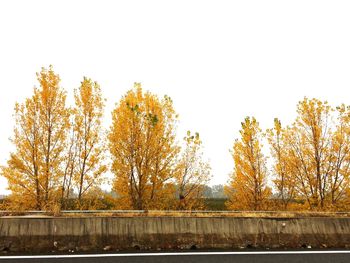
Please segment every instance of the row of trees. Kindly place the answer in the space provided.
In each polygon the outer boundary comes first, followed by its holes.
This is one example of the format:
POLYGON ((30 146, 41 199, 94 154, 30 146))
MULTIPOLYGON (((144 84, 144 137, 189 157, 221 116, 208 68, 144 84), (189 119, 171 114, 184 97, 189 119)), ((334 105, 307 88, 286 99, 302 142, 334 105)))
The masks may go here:
POLYGON ((349 205, 350 153, 350 107, 343 105, 336 108, 330 107, 327 102, 305 98, 297 104, 297 117, 291 125, 283 127, 279 119, 274 119, 274 127, 263 133, 255 118, 246 118, 242 124, 241 139, 235 141, 233 151, 235 167, 230 183, 226 190, 229 197, 228 208, 236 209, 264 210, 272 207, 285 210, 297 209, 336 210, 346 209, 349 205), (270 147, 272 169, 269 173, 268 162, 262 144, 266 138, 270 147), (275 190, 275 202, 272 202, 271 197, 272 190, 275 190), (273 177, 272 185, 268 183, 269 174, 273 177))
MULTIPOLYGON (((12 141, 16 149, 10 156, 6 166, 1 167, 1 173, 7 180, 11 191, 10 204, 12 209, 28 209, 47 210, 71 207, 70 201, 74 196, 77 208, 90 208, 94 202, 86 203, 87 199, 101 198, 100 185, 108 182, 105 175, 110 170, 114 176, 112 182, 116 202, 114 207, 122 209, 203 209, 203 196, 211 175, 209 163, 203 160, 202 143, 198 133, 187 132, 180 145, 177 140, 176 127, 178 120, 171 98, 167 96, 160 98, 152 93, 143 91, 141 85, 137 84, 122 97, 112 112, 112 124, 108 130, 104 130, 102 123, 105 102, 98 83, 84 77, 79 88, 74 90, 75 105, 69 107, 66 102, 67 93, 60 85, 60 78, 51 67, 37 74, 39 88, 34 88, 33 95, 22 103, 17 103, 15 109, 15 126, 12 141)), ((273 128, 263 132, 254 117, 248 117, 243 121, 239 139, 235 140, 232 152, 234 169, 225 191, 228 198, 226 205, 228 209, 253 210, 279 209, 286 210, 302 209, 333 210, 345 209, 349 206, 350 150, 350 107, 344 105, 334 108, 316 99, 305 99, 297 104, 297 117, 291 125, 283 127, 279 120, 275 119, 273 128), (270 157, 264 150, 264 141, 270 146, 270 157)))
POLYGON ((139 83, 125 94, 112 112, 112 125, 108 131, 103 131, 102 122, 105 101, 102 97, 98 83, 84 77, 79 88, 74 90, 75 105, 71 107, 66 104, 67 93, 60 85, 60 79, 51 66, 47 69, 43 68, 37 75, 40 88, 34 88, 33 95, 22 103, 16 103, 14 118, 15 122, 14 134, 11 139, 16 149, 11 154, 6 166, 1 167, 1 174, 8 180, 8 187, 11 192, 9 200, 12 209, 26 209, 49 210, 66 208, 69 200, 74 196, 77 201, 77 208, 88 208, 83 199, 98 198, 101 193, 100 188, 102 183, 107 182, 105 174, 109 169, 108 152, 112 159, 111 170, 114 174, 113 189, 117 194, 118 208, 135 209, 162 209, 166 208, 183 209, 200 209, 203 205, 202 197, 205 184, 210 180, 210 165, 202 159, 201 141, 198 133, 188 132, 180 146, 176 141, 176 125, 178 117, 174 110, 171 99, 166 96, 161 99, 157 96, 148 92, 143 92, 139 83))

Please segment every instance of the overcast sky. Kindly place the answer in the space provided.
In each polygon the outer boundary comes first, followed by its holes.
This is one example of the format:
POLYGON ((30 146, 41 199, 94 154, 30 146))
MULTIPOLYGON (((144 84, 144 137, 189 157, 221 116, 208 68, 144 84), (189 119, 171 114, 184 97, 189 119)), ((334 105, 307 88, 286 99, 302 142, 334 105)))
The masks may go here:
MULTIPOLYGON (((210 160, 213 170, 212 184, 225 183, 234 165, 229 151, 232 147, 234 139, 239 135, 240 123, 246 116, 255 116, 263 129, 272 126, 274 117, 279 117, 285 125, 295 118, 296 103, 305 96, 327 100, 334 106, 343 102, 350 105, 350 1, 281 1, 234 1, 206 0, 114 1, 15 1, 0 1, 0 120, 0 164, 4 165, 12 148, 8 139, 12 133, 14 123, 12 117, 15 101, 21 102, 32 93, 33 86, 37 85, 35 73, 51 64, 62 79, 62 85, 72 97, 73 89, 78 87, 84 75, 99 82, 107 101, 105 124, 110 125, 110 113, 116 103, 126 91, 132 87, 134 82, 141 82, 144 88, 162 96, 166 94, 172 97, 176 109, 180 116, 179 135, 184 134, 186 130, 199 131, 203 141, 206 155, 210 160)), ((0 178, 0 194, 7 187, 4 178, 0 178)))

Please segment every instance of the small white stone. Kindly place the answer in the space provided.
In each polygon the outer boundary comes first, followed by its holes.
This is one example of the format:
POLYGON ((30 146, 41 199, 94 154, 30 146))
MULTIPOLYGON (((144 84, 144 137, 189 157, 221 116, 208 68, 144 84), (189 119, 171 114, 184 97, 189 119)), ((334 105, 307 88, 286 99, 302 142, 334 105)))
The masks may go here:
POLYGON ((111 246, 105 246, 104 249, 104 251, 107 251, 111 250, 111 246))

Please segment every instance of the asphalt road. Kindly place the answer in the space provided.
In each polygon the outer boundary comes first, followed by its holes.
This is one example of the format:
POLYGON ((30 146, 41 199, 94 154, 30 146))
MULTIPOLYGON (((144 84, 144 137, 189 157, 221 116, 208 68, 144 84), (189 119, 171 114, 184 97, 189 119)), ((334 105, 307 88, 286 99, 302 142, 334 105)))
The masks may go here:
POLYGON ((340 262, 346 263, 350 262, 350 251, 322 251, 321 253, 316 251, 271 251, 269 252, 265 251, 263 252, 219 252, 163 253, 114 254, 80 255, 66 255, 34 256, 0 256, 0 262, 3 263, 21 262, 30 263, 40 263, 44 262, 55 263, 125 263, 158 263, 162 262, 171 263, 183 263, 187 262, 194 263, 223 263, 228 262, 232 263, 236 262, 243 263, 252 263, 256 262, 263 263, 273 263, 277 262, 290 263, 304 262, 309 263, 342 263, 340 262))

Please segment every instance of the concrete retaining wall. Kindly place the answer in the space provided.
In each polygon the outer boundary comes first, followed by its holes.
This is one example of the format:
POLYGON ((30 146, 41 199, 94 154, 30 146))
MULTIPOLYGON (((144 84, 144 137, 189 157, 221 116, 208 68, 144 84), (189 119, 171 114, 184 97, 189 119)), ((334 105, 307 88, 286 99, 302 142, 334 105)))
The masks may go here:
POLYGON ((201 218, 191 217, 136 217, 130 218, 108 217, 56 218, 36 218, 16 217, 14 218, 0 218, 0 250, 11 251, 31 252, 76 250, 85 251, 112 250, 141 249, 179 249, 200 248, 244 248, 248 247, 275 248, 291 247, 296 248, 311 246, 314 248, 325 247, 350 248, 350 218, 324 218, 320 217, 304 218, 223 218, 218 217, 214 218, 205 217, 201 218))

